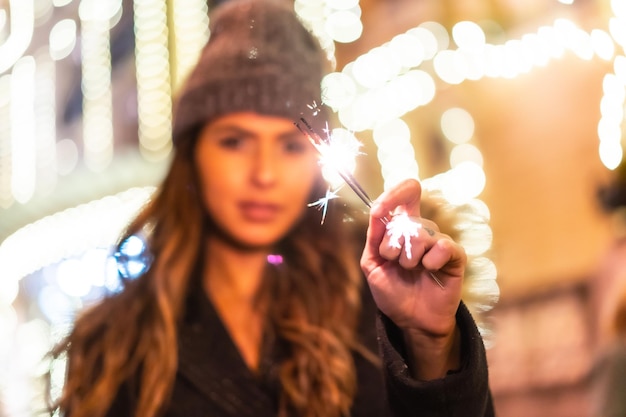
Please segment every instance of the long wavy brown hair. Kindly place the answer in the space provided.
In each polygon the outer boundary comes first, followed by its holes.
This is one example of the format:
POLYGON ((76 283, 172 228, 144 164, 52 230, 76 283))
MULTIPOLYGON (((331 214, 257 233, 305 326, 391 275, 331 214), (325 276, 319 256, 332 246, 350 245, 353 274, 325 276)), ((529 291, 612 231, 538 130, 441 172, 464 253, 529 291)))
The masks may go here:
MULTIPOLYGON (((81 313, 69 335, 50 352, 53 359, 68 357, 67 376, 59 398, 50 399, 50 410, 75 417, 102 417, 107 413, 121 385, 133 377, 139 381, 137 408, 131 411, 138 417, 155 417, 167 407, 177 368, 177 328, 183 316, 193 268, 198 263, 203 240, 213 232, 201 202, 198 178, 192 157, 195 147, 193 137, 179 142, 169 171, 154 196, 127 229, 120 242, 150 226, 151 230, 147 242, 153 261, 148 271, 139 278, 125 282, 124 289, 81 313)), ((330 209, 322 226, 318 210, 307 208, 301 220, 278 245, 285 259, 280 279, 266 279, 260 291, 271 299, 268 312, 268 322, 278 338, 288 344, 289 355, 278 366, 280 416, 327 417, 347 416, 356 390, 356 374, 352 355, 355 350, 375 361, 377 356, 365 350, 357 341, 356 328, 361 305, 360 293, 363 280, 358 263, 361 239, 350 239, 354 234, 348 229, 356 222, 346 222, 347 209, 339 203, 330 209)), ((311 194, 312 201, 324 194, 326 185, 321 179, 311 194)))

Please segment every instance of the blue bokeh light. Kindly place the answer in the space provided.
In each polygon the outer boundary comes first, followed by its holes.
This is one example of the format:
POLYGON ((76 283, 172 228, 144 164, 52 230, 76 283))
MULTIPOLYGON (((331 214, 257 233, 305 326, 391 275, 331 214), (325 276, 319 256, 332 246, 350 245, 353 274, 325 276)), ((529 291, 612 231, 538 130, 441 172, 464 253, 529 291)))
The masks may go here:
POLYGON ((152 257, 148 250, 146 243, 143 237, 136 235, 131 235, 119 245, 118 249, 113 255, 117 263, 117 268, 120 275, 123 279, 135 279, 144 274, 149 268, 152 261, 152 257))

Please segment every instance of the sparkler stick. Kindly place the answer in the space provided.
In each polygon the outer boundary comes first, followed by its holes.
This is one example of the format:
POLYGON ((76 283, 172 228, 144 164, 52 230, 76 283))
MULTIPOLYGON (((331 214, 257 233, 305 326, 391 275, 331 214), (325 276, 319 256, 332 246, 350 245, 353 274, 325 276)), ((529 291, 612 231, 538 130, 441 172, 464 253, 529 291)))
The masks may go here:
MULTIPOLYGON (((325 138, 319 135, 308 122, 303 118, 299 118, 306 128, 306 131, 301 127, 299 123, 294 123, 298 128, 310 141, 320 154, 322 156, 328 156, 331 146, 330 139, 328 136, 325 138)), ((368 208, 372 208, 373 202, 366 192, 354 177, 351 172, 337 164, 333 167, 343 180, 365 204, 368 208)), ((444 288, 443 284, 439 278, 432 272, 428 271, 429 274, 439 287, 444 288)), ((380 219, 385 225, 388 225, 390 221, 386 216, 380 219)), ((410 232, 408 236, 405 238, 410 238, 410 232)))

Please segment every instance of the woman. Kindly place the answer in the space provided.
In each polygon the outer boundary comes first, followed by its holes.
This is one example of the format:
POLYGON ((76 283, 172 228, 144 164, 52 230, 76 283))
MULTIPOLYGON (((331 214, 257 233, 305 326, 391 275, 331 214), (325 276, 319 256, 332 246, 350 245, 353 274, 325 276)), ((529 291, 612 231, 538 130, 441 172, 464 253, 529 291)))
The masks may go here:
MULTIPOLYGON (((55 358, 67 352, 69 359, 67 381, 55 409, 67 416, 300 416, 304 417, 444 415, 493 416, 483 345, 472 318, 460 300, 466 257, 462 247, 440 232, 436 223, 420 218, 422 203, 419 182, 408 180, 380 196, 369 213, 369 225, 361 224, 347 206, 333 205, 322 225, 318 211, 306 208, 326 191, 315 150, 294 124, 308 105, 319 98, 324 58, 317 42, 301 25, 292 10, 276 1, 230 0, 211 15, 211 37, 177 101, 173 133, 175 153, 171 168, 154 198, 130 226, 125 237, 148 230, 147 242, 153 262, 141 277, 126 282, 124 290, 85 312, 76 322, 73 332, 53 352, 55 358), (425 232, 393 246, 382 219, 401 212, 418 219, 425 232), (431 272, 443 283, 443 289, 432 279, 431 272)), ((326 118, 323 113, 310 122, 321 125, 326 118)))

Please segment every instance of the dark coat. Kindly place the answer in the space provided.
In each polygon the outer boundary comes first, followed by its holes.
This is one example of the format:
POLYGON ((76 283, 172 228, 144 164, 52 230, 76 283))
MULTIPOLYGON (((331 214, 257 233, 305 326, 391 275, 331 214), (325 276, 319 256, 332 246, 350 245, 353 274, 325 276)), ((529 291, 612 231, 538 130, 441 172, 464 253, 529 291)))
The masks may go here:
MULTIPOLYGON (((378 312, 367 289, 363 298, 363 313, 359 333, 364 344, 373 351, 381 351, 382 369, 355 353, 354 358, 357 371, 358 390, 350 417, 436 417, 492 417, 494 412, 489 389, 486 359, 482 339, 468 310, 462 303, 457 313, 457 321, 462 337, 462 368, 440 380, 424 382, 411 379, 404 357, 402 339, 399 329, 388 319, 378 312)), ((202 294, 192 302, 186 319, 180 330, 179 343, 179 366, 171 403, 164 417, 276 417, 278 387, 273 371, 281 350, 274 348, 262 355, 260 372, 254 373, 248 368, 208 298, 202 294)), ((124 386, 107 416, 128 416, 135 398, 129 386, 124 386)))

